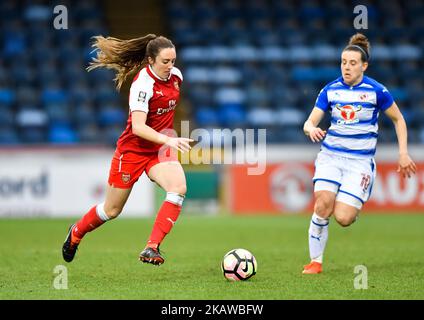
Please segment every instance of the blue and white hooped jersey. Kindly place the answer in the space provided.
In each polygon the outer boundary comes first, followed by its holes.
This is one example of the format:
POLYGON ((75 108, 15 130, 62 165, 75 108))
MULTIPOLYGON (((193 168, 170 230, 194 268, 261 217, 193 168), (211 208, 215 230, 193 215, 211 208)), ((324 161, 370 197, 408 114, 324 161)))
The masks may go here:
POLYGON ((380 111, 384 111, 390 107, 394 101, 392 96, 384 86, 370 77, 364 76, 362 81, 358 84, 354 86, 350 86, 344 83, 342 76, 326 85, 320 92, 316 101, 315 106, 325 111, 331 110, 331 125, 327 132, 326 136, 322 143, 322 151, 341 155, 354 158, 371 158, 375 155, 378 132, 378 118, 380 111))

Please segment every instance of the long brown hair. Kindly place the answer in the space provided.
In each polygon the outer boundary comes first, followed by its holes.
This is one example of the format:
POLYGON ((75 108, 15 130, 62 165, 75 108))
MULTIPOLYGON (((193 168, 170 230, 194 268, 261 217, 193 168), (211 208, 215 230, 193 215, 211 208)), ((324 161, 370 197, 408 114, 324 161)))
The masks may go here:
POLYGON ((165 37, 153 34, 149 34, 145 36, 128 40, 124 40, 112 37, 97 36, 93 37, 94 41, 92 45, 97 51, 97 56, 92 61, 86 71, 90 71, 96 68, 103 67, 116 70, 116 75, 114 79, 118 91, 130 73, 131 74, 147 65, 149 57, 155 60, 158 55, 160 50, 166 48, 175 48, 172 42, 165 37))
POLYGON ((360 53, 362 62, 368 62, 370 58, 370 43, 368 39, 364 34, 360 33, 355 33, 350 39, 348 44, 344 49, 343 51, 356 51, 360 53))

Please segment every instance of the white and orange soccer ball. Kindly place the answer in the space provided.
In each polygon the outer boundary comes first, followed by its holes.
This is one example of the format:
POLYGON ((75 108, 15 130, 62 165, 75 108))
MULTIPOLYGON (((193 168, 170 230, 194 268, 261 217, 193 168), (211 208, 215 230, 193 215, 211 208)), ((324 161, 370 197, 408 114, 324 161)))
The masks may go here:
POLYGON ((249 250, 238 248, 240 249, 234 249, 225 254, 221 264, 222 270, 225 278, 232 281, 247 280, 256 274, 257 268, 257 263, 256 259, 251 252, 247 251, 249 250))

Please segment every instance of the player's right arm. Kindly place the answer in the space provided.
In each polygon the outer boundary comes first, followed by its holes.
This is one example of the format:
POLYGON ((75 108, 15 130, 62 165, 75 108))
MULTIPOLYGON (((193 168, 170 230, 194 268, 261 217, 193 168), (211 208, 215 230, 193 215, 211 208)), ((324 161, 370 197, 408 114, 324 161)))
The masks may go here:
POLYGON ((174 137, 170 137, 155 130, 146 124, 147 113, 143 111, 132 111, 132 133, 146 140, 162 145, 166 145, 175 149, 182 152, 190 151, 191 147, 188 143, 194 141, 193 139, 174 137))
POLYGON ((307 120, 305 121, 303 129, 306 136, 310 136, 309 137, 313 143, 318 142, 324 139, 326 132, 317 126, 323 118, 325 113, 329 109, 329 105, 327 93, 327 85, 320 91, 316 100, 315 105, 307 120))
POLYGON ((303 127, 303 131, 307 137, 308 135, 312 142, 318 142, 325 138, 326 131, 322 130, 321 128, 317 127, 320 122, 324 116, 324 111, 318 107, 314 107, 308 118, 305 122, 303 127))

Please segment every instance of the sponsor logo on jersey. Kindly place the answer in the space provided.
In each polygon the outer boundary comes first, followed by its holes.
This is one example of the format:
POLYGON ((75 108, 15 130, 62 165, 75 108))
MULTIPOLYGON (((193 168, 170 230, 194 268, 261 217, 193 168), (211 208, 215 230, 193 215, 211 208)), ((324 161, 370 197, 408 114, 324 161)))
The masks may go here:
POLYGON ((362 110, 362 106, 358 105, 359 106, 349 105, 345 105, 341 106, 340 104, 336 104, 335 106, 340 112, 340 116, 344 119, 342 120, 340 119, 336 122, 339 124, 352 124, 357 123, 359 122, 358 115, 357 113, 361 111, 362 110))
POLYGON ((171 111, 175 109, 177 105, 177 101, 175 100, 169 100, 169 107, 165 108, 158 108, 157 110, 157 114, 160 115, 171 111))

